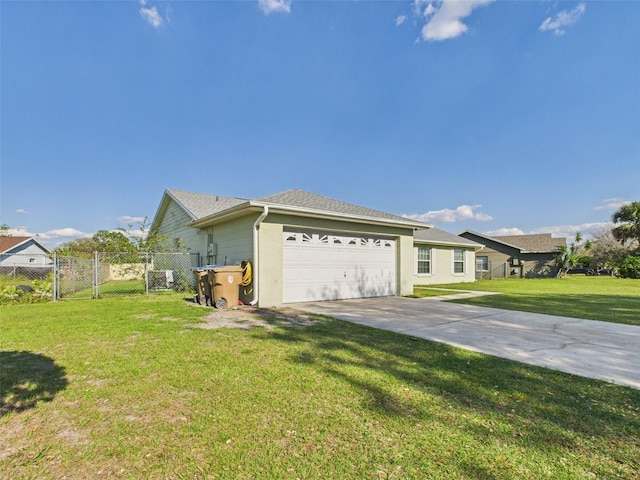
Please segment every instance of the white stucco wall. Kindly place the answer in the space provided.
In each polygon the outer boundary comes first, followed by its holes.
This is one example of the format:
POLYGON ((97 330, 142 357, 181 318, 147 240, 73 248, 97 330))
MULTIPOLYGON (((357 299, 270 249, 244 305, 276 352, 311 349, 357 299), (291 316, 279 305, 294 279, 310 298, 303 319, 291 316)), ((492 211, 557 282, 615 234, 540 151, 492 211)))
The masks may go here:
POLYGON ((259 236, 259 258, 260 266, 258 274, 259 286, 259 305, 265 307, 282 305, 283 291, 283 229, 288 228, 313 229, 326 231, 350 233, 359 233, 390 237, 395 239, 397 243, 397 281, 398 295, 408 295, 413 293, 413 233, 410 229, 393 227, 376 226, 310 218, 274 214, 267 217, 260 227, 259 236))
POLYGON ((475 250, 462 248, 465 253, 464 273, 454 273, 454 267, 453 252, 455 248, 435 245, 419 244, 421 245, 414 245, 413 252, 413 285, 444 284, 450 283, 475 282, 475 250), (428 274, 417 274, 417 256, 418 246, 427 247, 432 249, 432 272, 428 274))

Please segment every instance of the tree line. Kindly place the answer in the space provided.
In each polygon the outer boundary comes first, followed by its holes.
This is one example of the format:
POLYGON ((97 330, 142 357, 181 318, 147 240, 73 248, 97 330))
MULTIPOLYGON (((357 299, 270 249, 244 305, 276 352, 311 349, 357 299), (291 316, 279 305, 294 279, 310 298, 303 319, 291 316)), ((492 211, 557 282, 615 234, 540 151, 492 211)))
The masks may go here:
POLYGON ((147 217, 136 226, 132 224, 113 230, 100 230, 90 238, 82 238, 61 244, 55 250, 57 254, 64 256, 89 257, 95 252, 124 256, 130 256, 132 260, 143 254, 150 253, 175 252, 186 252, 185 246, 179 241, 171 241, 167 235, 161 234, 154 230, 150 230, 147 217))
POLYGON ((622 205, 612 216, 613 228, 597 232, 593 240, 583 241, 582 235, 578 232, 575 237, 574 241, 567 245, 563 245, 556 256, 556 263, 558 267, 558 277, 562 276, 577 265, 615 269, 620 276, 630 278, 640 278, 640 201, 635 201, 622 205))

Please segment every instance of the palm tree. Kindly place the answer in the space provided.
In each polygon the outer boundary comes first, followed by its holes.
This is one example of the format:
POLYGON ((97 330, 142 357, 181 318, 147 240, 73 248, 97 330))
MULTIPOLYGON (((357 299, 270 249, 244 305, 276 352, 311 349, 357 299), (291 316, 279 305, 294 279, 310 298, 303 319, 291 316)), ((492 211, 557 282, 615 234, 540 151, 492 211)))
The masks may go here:
POLYGON ((634 201, 630 203, 622 205, 612 216, 612 220, 617 226, 612 229, 612 233, 615 239, 624 245, 626 241, 631 241, 636 240, 640 246, 640 201, 634 201))
POLYGON ((590 240, 586 241, 581 247, 580 243, 583 238, 580 232, 577 232, 575 236, 575 241, 569 245, 563 244, 560 246, 555 256, 555 264, 558 269, 557 276, 559 278, 566 274, 568 270, 576 266, 584 255, 580 254, 581 250, 588 250, 592 248, 592 244, 590 240))

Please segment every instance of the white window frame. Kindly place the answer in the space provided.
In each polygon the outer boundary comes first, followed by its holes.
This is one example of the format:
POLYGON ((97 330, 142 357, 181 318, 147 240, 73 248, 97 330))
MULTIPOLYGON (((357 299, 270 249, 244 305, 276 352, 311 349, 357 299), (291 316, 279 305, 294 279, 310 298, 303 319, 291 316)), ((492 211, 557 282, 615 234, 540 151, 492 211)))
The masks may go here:
POLYGON ((433 248, 428 246, 417 246, 415 250, 415 274, 422 276, 433 275, 434 270, 433 267, 433 256, 434 258, 433 248), (420 272, 420 263, 426 263, 428 272, 420 272), (420 256, 421 251, 428 251, 428 259, 421 259, 420 256))
POLYGON ((466 251, 463 249, 452 249, 452 274, 461 276, 466 274, 466 265, 467 264, 466 257, 466 251), (460 263, 462 264, 462 271, 457 273, 456 269, 456 264, 460 263), (462 259, 456 259, 456 253, 459 252, 462 254, 462 259))

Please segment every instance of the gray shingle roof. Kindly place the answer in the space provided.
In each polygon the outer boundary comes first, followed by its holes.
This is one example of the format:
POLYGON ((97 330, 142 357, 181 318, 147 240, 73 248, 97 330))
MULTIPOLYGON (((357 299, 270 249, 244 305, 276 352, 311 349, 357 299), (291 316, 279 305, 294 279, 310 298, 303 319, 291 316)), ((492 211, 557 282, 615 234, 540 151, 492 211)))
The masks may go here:
POLYGON ((300 208, 302 209, 334 213, 351 216, 375 218, 402 222, 405 223, 412 220, 403 217, 345 202, 337 200, 320 195, 296 189, 292 189, 283 192, 259 198, 253 201, 252 203, 266 204, 300 208))
POLYGON ((166 190, 173 198, 177 202, 192 216, 194 220, 199 219, 236 206, 249 201, 244 199, 197 193, 171 189, 166 190))
POLYGON ((436 228, 432 228, 428 229, 414 231, 414 240, 421 242, 438 244, 449 245, 457 245, 478 248, 483 246, 481 244, 436 228))
POLYGON ((517 235, 507 236, 495 236, 490 238, 518 247, 523 251, 532 253, 536 252, 541 253, 552 252, 558 250, 560 246, 566 244, 566 238, 555 238, 549 233, 545 233, 543 234, 517 235))
POLYGON ((303 215, 337 216, 367 222, 377 222, 401 224, 405 227, 422 228, 428 228, 427 224, 396 215, 329 198, 324 196, 300 190, 294 189, 252 200, 214 195, 196 193, 173 189, 167 189, 165 193, 176 202, 191 216, 194 222, 205 221, 214 218, 219 214, 225 214, 233 210, 238 211, 247 208, 260 208, 265 206, 303 215))

